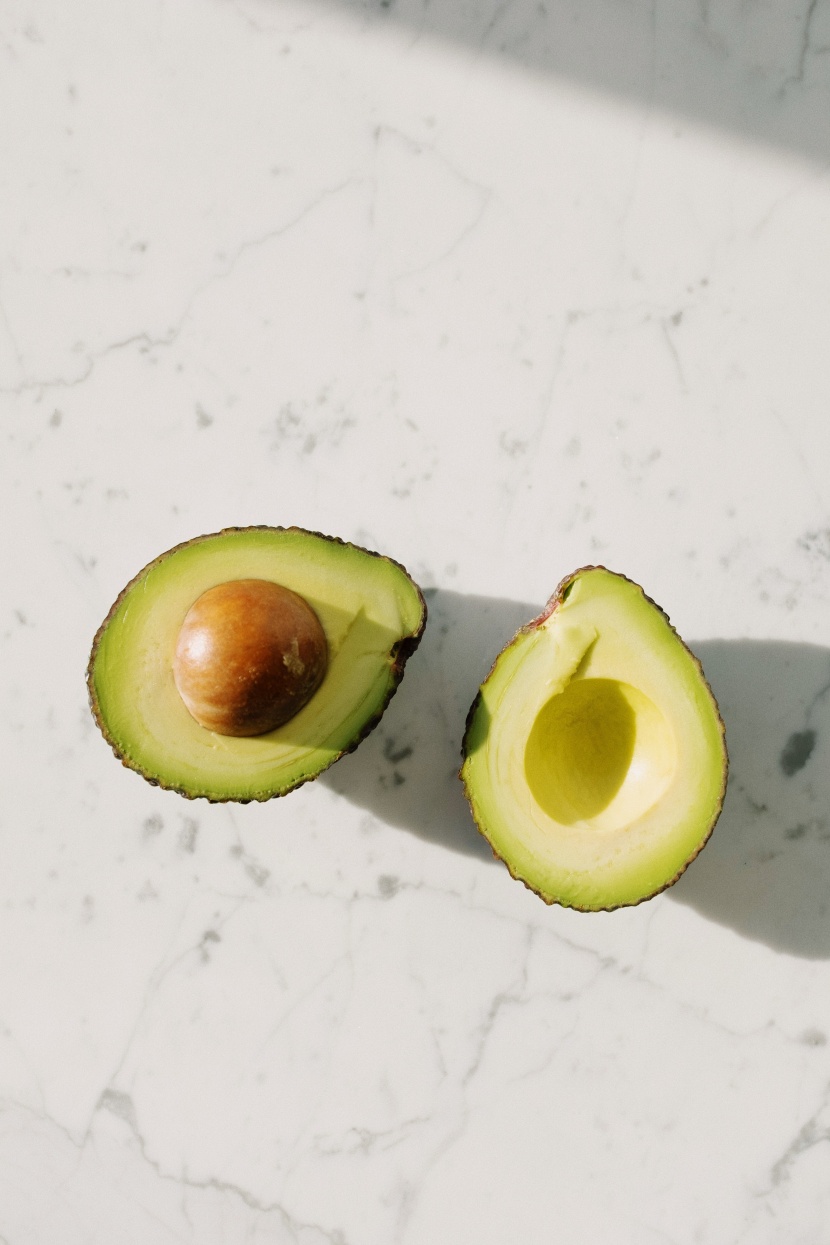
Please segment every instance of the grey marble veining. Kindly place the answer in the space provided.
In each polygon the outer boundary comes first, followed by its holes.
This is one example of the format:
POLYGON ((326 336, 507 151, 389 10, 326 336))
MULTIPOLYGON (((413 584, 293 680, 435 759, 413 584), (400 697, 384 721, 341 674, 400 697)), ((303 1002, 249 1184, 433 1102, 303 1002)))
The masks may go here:
POLYGON ((2 797, 0 831, 0 1245, 435 1245, 546 1245, 554 1236, 597 1245, 819 1245, 830 1240, 830 768, 830 387, 826 342, 830 311, 830 6, 719 3, 455 4, 191 0, 175 5, 11 0, 0 19, 0 364, 2 797), (244 523, 296 524, 338 535, 397 557, 428 591, 431 623, 379 730, 316 783, 266 806, 210 806, 152 788, 114 762, 87 711, 84 671, 93 634, 120 588, 157 553, 197 534, 244 523), (475 832, 455 776, 466 708, 497 650, 571 569, 600 561, 644 584, 701 658, 724 711, 732 763, 726 806, 712 842, 673 889, 639 908, 589 916, 547 907, 509 878, 475 832))

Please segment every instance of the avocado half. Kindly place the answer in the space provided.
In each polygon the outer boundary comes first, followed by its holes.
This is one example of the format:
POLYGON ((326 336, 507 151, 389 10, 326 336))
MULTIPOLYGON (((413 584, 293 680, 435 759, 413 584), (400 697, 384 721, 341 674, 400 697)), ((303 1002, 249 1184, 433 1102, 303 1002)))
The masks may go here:
POLYGON ((728 766, 723 723, 700 664, 678 636, 664 612, 632 581, 603 567, 586 567, 566 576, 539 616, 523 627, 499 655, 470 709, 463 744, 462 780, 477 825, 512 874, 548 902, 583 910, 607 910, 644 901, 674 883, 706 843, 720 814, 725 792, 728 766))
POLYGON ((155 558, 123 589, 94 638, 87 676, 91 708, 99 728, 121 762, 155 785, 212 801, 260 801, 285 794, 319 774, 355 746, 376 726, 402 677, 407 659, 418 646, 426 621, 426 605, 420 589, 398 562, 341 540, 298 528, 249 527, 231 528, 185 542, 155 558), (218 585, 247 580, 271 581, 297 594, 313 609, 325 633, 329 659, 323 680, 306 704, 282 726, 252 737, 233 737, 208 730, 189 715, 172 674, 177 639, 188 611, 203 594, 218 585))

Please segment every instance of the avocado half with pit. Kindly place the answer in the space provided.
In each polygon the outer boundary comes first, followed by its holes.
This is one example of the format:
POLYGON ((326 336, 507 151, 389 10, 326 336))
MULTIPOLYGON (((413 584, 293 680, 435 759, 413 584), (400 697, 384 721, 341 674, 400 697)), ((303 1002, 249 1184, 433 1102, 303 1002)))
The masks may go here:
POLYGON ((317 775, 360 742, 378 722, 403 675, 405 663, 419 643, 426 621, 425 598, 403 567, 391 559, 331 537, 295 528, 250 527, 228 529, 183 543, 153 560, 122 591, 95 637, 87 672, 92 713, 118 758, 153 784, 212 801, 262 800, 285 794, 317 775))
POLYGON ((523 627, 499 655, 470 710, 464 740, 461 776, 477 825, 512 874, 548 902, 584 910, 609 909, 639 903, 674 883, 708 840, 722 808, 727 776, 724 724, 698 661, 683 643, 660 608, 633 582, 602 567, 585 567, 564 579, 540 616, 523 627))

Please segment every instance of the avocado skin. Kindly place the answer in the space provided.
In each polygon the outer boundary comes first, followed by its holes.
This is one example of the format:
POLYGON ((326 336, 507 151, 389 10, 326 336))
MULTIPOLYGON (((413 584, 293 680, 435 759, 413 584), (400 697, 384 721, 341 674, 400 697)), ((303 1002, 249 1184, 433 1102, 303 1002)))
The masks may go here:
POLYGON ((651 899, 674 885, 708 842, 720 816, 727 789, 729 764, 724 722, 718 705, 698 658, 693 654, 674 628, 667 613, 633 580, 600 564, 583 566, 565 576, 557 586, 541 613, 522 626, 497 655, 467 714, 461 749, 462 765, 458 772, 476 827, 490 847, 495 859, 506 867, 511 877, 540 898, 549 906, 567 906, 573 910, 582 912, 613 911, 623 907, 634 907, 651 899), (724 758, 722 783, 714 816, 697 848, 688 858, 676 874, 661 885, 633 902, 585 907, 576 904, 562 905, 560 901, 535 888, 515 871, 508 860, 498 852, 490 840, 476 810, 474 795, 464 778, 463 765, 468 756, 470 738, 475 718, 482 700, 482 689, 492 674, 502 654, 523 636, 539 628, 565 601, 571 586, 580 575, 595 570, 608 571, 634 586, 651 606, 659 612, 676 638, 689 655, 697 669, 702 683, 711 701, 720 731, 724 758))
POLYGON ((419 646, 428 619, 428 609, 423 593, 401 563, 392 558, 334 536, 296 526, 286 527, 259 524, 224 528, 217 532, 204 534, 179 543, 151 560, 122 589, 95 634, 86 671, 86 679, 91 713, 102 735, 122 765, 140 774, 150 785, 173 791, 189 800, 205 799, 210 803, 262 803, 288 794, 316 778, 337 761, 355 750, 378 724, 402 679, 407 661, 419 646), (148 775, 125 756, 111 735, 102 716, 94 685, 93 672, 99 643, 123 599, 136 583, 155 566, 179 550, 228 534, 251 531, 291 532, 318 538, 339 546, 349 547, 395 566, 407 575, 416 590, 421 609, 420 623, 415 632, 399 641, 392 650, 393 663, 390 669, 391 681, 388 693, 374 716, 365 723, 359 734, 316 773, 303 779, 284 791, 276 791, 257 798, 238 798, 231 796, 204 795, 148 775))

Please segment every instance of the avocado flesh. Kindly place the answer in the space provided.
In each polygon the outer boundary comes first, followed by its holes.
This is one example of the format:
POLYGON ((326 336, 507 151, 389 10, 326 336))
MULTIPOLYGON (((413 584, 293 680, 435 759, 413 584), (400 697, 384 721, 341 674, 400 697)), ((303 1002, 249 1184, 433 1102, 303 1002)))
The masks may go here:
POLYGON ((728 768, 723 728, 717 706, 700 667, 659 608, 632 582, 601 567, 588 567, 565 579, 541 616, 523 628, 498 657, 470 712, 461 775, 477 824, 511 872, 548 902, 587 910, 606 909, 638 903, 673 883, 705 843, 720 813, 728 768))
POLYGON ((208 800, 262 800, 286 793, 321 772, 346 751, 352 750, 377 722, 402 677, 405 661, 418 644, 427 615, 421 592, 398 563, 350 544, 301 529, 257 528, 229 529, 182 544, 149 564, 122 592, 95 639, 88 674, 91 704, 100 728, 120 759, 155 784, 208 800), (181 624, 192 603, 209 588, 236 579, 267 579, 293 590, 307 601, 321 622, 329 648, 329 662, 323 682, 309 702, 293 718, 275 730, 252 738, 219 735, 198 725, 186 710, 173 679, 173 657, 181 624))

